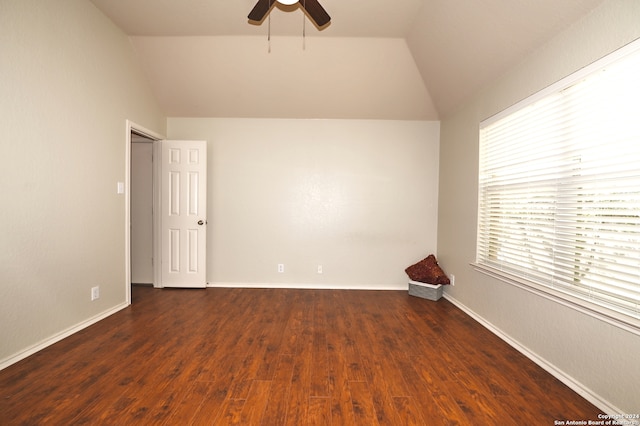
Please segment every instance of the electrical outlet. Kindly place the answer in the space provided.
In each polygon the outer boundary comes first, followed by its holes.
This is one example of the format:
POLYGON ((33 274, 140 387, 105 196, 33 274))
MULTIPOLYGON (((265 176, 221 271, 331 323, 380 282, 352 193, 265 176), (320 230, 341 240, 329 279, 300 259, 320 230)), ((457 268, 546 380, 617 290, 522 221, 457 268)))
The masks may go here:
POLYGON ((96 286, 91 288, 91 300, 93 301, 99 298, 100 297, 99 290, 99 286, 96 286))
POLYGON ((322 274, 323 272, 323 267, 322 265, 318 265, 317 268, 317 272, 318 274, 322 274))
POLYGON ((449 276, 450 280, 450 284, 453 286, 455 286, 455 275, 452 274, 449 276))
POLYGON ((284 264, 278 264, 277 267, 278 273, 284 273, 284 264))

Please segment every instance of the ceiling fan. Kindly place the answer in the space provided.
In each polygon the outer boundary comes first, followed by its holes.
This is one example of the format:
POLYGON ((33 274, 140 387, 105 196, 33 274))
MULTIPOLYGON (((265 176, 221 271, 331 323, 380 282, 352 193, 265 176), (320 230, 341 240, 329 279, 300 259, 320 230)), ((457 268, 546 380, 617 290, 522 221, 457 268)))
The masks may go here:
POLYGON ((249 14, 248 16, 249 20, 258 22, 262 21, 276 2, 286 5, 292 5, 299 2, 301 7, 303 8, 318 27, 322 27, 326 25, 330 22, 331 18, 317 0, 258 0, 256 4, 249 14))

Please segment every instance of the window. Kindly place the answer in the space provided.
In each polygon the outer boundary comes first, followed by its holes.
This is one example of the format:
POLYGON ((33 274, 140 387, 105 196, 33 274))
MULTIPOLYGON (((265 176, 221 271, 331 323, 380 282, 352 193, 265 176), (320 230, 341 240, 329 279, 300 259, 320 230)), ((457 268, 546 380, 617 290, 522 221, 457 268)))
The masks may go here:
POLYGON ((640 331, 640 45, 637 41, 482 123, 480 129, 479 198, 476 266, 481 270, 583 310, 640 331))

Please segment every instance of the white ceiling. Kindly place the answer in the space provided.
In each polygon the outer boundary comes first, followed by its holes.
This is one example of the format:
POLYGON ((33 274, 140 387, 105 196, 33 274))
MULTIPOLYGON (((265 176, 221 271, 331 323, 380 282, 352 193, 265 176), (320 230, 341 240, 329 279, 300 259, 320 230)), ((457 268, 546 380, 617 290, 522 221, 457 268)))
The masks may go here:
POLYGON ((319 0, 333 20, 320 32, 297 6, 276 5, 262 25, 249 22, 247 16, 256 0, 90 0, 130 37, 140 56, 156 96, 168 116, 224 116, 407 119, 436 119, 452 111, 464 100, 498 77, 528 54, 598 6, 603 0, 319 0), (281 81, 283 68, 287 76, 287 85, 281 81), (270 45, 266 41, 269 28, 272 38, 270 45))

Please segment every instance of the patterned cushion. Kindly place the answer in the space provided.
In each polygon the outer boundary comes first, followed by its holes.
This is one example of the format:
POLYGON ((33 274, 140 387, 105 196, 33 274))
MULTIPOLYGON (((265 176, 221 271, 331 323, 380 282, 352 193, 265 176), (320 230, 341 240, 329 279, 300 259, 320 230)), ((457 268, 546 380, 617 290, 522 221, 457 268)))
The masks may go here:
POLYGON ((406 268, 405 271, 411 280, 431 284, 450 284, 450 280, 439 266, 435 257, 432 253, 431 255, 417 263, 406 268))

